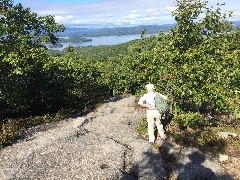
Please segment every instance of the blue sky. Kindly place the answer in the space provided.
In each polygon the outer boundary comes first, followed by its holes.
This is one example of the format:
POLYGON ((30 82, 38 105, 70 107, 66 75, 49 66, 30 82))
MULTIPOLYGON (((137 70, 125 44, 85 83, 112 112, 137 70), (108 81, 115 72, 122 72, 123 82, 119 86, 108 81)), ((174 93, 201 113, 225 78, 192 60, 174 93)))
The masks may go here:
MULTIPOLYGON (((37 0, 39 1, 31 0, 14 0, 15 4, 20 2, 25 8, 30 7, 32 12, 36 12, 39 16, 48 15, 54 15, 56 22, 63 24, 67 27, 93 27, 97 28, 106 27, 122 27, 142 25, 164 24, 168 24, 175 23, 171 13, 174 9, 175 5, 174 0, 37 0)), ((233 11, 234 17, 229 20, 240 20, 240 0, 208 0, 210 6, 216 7, 216 3, 225 3, 225 5, 221 8, 223 12, 226 11, 233 11)))

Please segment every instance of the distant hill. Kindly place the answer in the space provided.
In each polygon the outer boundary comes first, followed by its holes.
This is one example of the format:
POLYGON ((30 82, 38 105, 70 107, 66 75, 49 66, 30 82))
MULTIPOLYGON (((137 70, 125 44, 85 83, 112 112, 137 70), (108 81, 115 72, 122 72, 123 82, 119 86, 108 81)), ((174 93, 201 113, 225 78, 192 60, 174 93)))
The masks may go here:
MULTIPOLYGON (((145 25, 130 27, 123 27, 107 28, 103 28, 99 29, 95 28, 89 29, 91 28, 74 28, 66 27, 65 31, 62 33, 58 34, 58 36, 71 36, 88 37, 92 37, 109 36, 113 35, 117 36, 126 35, 141 34, 142 30, 146 29, 148 30, 147 33, 150 34, 156 34, 160 32, 161 31, 168 32, 171 28, 175 27, 176 24, 167 24, 163 25, 145 25)), ((240 21, 229 21, 234 24, 235 27, 240 27, 240 21)))
POLYGON ((147 33, 150 34, 155 34, 161 32, 159 31, 164 31, 166 32, 170 30, 171 28, 175 27, 175 24, 168 24, 164 25, 149 25, 143 26, 145 25, 130 27, 125 27, 107 28, 96 29, 80 28, 74 28, 66 27, 65 31, 63 33, 57 34, 60 36, 77 36, 75 35, 82 37, 93 37, 106 36, 115 35, 117 36, 126 35, 141 34, 142 30, 146 29, 148 30, 147 33))
POLYGON ((238 21, 229 21, 235 25, 235 27, 240 27, 240 20, 238 21))

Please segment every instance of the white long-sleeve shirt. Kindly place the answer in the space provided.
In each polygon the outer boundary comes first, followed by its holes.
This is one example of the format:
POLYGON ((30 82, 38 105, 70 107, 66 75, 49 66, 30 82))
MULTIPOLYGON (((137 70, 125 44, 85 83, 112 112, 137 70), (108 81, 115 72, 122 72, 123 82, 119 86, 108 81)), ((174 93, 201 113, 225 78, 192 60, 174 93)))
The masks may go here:
MULTIPOLYGON (((152 105, 152 108, 150 109, 154 109, 156 108, 155 105, 155 99, 154 99, 157 93, 155 92, 149 92, 145 94, 144 93, 144 97, 143 95, 139 100, 138 104, 142 105, 143 106, 144 104, 148 104, 152 105)), ((166 101, 167 99, 167 97, 166 96, 159 93, 161 97, 165 99, 166 101)))

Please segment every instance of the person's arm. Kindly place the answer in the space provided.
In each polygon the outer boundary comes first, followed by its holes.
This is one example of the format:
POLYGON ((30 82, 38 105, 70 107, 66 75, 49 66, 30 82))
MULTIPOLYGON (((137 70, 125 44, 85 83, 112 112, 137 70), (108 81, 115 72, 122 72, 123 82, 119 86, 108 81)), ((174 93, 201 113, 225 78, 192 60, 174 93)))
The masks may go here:
POLYGON ((144 96, 140 98, 138 104, 144 107, 148 107, 146 108, 151 109, 152 107, 152 105, 151 104, 147 104, 146 101, 146 95, 144 95, 144 96))
POLYGON ((145 95, 141 97, 138 102, 139 105, 144 106, 146 101, 146 96, 145 95))

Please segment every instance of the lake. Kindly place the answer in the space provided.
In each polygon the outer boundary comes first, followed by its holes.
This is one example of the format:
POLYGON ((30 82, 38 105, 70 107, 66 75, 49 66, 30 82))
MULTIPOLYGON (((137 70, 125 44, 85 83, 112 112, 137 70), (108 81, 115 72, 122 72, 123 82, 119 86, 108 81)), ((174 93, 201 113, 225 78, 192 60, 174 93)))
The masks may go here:
POLYGON ((82 46, 91 46, 108 45, 115 45, 128 42, 132 40, 139 39, 141 38, 141 35, 139 34, 134 34, 136 35, 131 35, 113 36, 109 36, 91 37, 85 37, 93 40, 89 42, 71 43, 60 43, 64 46, 63 47, 55 48, 50 48, 48 49, 58 50, 62 50, 70 45, 75 46, 73 47, 82 46))

